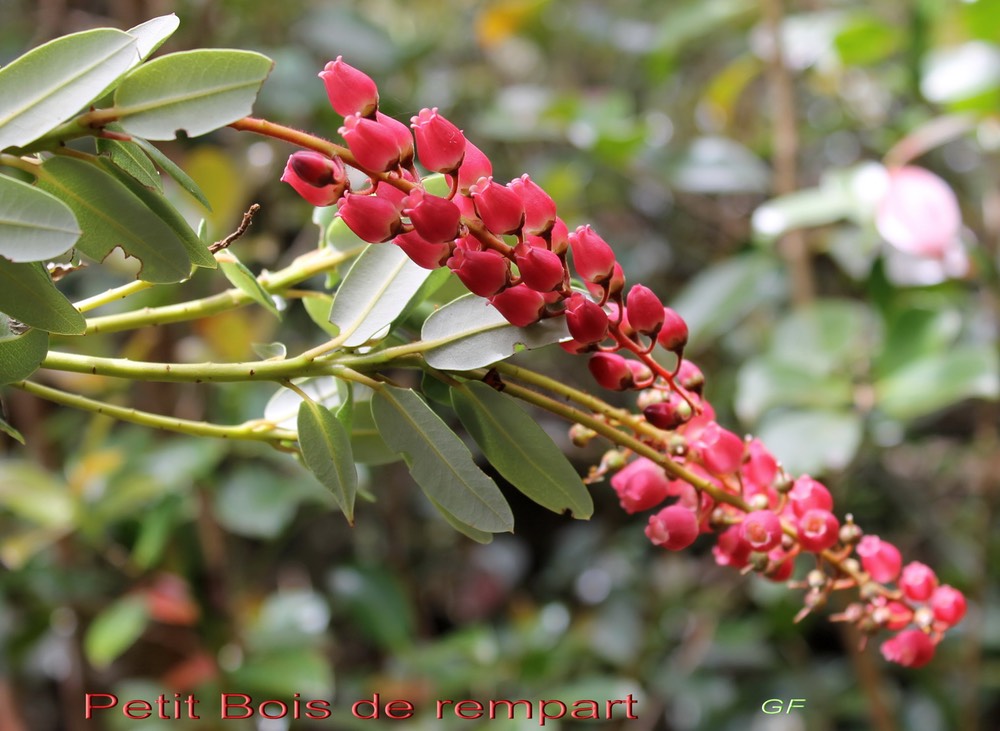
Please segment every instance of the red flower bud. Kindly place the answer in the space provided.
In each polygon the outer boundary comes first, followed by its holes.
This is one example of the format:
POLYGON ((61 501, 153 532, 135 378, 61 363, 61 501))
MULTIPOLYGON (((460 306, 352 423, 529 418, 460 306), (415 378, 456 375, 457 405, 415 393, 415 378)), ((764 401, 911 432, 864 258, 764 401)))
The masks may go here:
POLYGON ((570 333, 574 339, 582 343, 598 343, 606 338, 609 326, 609 320, 607 315, 601 307, 581 294, 575 292, 569 299, 565 310, 566 322, 570 333))
POLYGON ((700 369, 692 362, 685 360, 680 363, 679 369, 675 378, 675 382, 688 391, 696 394, 701 395, 704 387, 705 380, 704 375, 700 369))
POLYGON ((491 304, 512 324, 518 327, 525 327, 538 321, 545 312, 545 301, 542 294, 524 285, 520 284, 508 288, 490 298, 491 304))
POLYGON ((663 324, 657 336, 657 342, 666 350, 674 353, 680 358, 688 340, 688 331, 687 324, 676 311, 668 307, 663 307, 663 324))
POLYGON ((493 250, 479 251, 457 247, 453 253, 447 264, 470 291, 481 297, 489 297, 498 293, 507 286, 510 280, 509 261, 493 250))
POLYGON ((748 542, 743 539, 740 525, 733 525, 720 533, 712 552, 717 565, 731 567, 735 569, 743 569, 748 563, 749 557, 753 549, 748 542))
POLYGON ((801 516, 798 522, 798 536, 801 547, 807 551, 817 553, 832 547, 837 543, 839 535, 839 522, 835 516, 827 510, 817 509, 810 509, 801 516))
POLYGON ((525 211, 524 232, 531 235, 543 235, 550 231, 556 222, 556 205, 550 196, 539 186, 532 181, 527 173, 512 181, 509 186, 521 199, 525 211))
POLYGON ((451 122, 438 113, 438 108, 422 109, 417 116, 411 117, 411 123, 416 139, 420 162, 426 170, 450 174, 459 169, 466 154, 467 142, 462 132, 451 122))
POLYGON ((395 143, 399 152, 399 164, 405 167, 409 167, 412 163, 414 155, 414 143, 413 136, 409 128, 403 123, 390 116, 384 114, 380 112, 376 112, 375 121, 392 134, 395 143))
POLYGON ((929 604, 934 614, 935 618, 949 626, 953 626, 961 621, 967 611, 967 604, 964 595, 959 591, 948 585, 941 585, 935 589, 930 599, 929 604))
POLYGON ((656 514, 650 517, 645 533, 652 543, 670 550, 680 550, 689 546, 694 542, 699 533, 699 529, 697 517, 693 511, 679 505, 672 505, 663 509, 656 514))
POLYGON ((524 218, 524 209, 520 199, 514 191, 493 181, 492 177, 486 177, 478 180, 469 190, 474 203, 477 214, 487 228, 496 235, 514 234, 521 228, 524 218))
POLYGON ((613 476, 610 482, 618 497, 623 510, 630 514, 650 509, 661 503, 667 498, 670 484, 663 469, 647 458, 640 457, 632 461, 613 476))
POLYGON ((925 601, 929 599, 938 585, 938 580, 934 571, 923 563, 915 561, 909 563, 903 568, 899 582, 899 587, 908 599, 915 601, 925 601))
POLYGON ((610 390, 620 391, 632 388, 634 381, 632 373, 625 358, 617 354, 600 352, 593 354, 588 362, 588 367, 592 375, 599 385, 610 390))
POLYGON ((345 222, 349 229, 364 241, 371 243, 380 243, 390 240, 400 232, 402 225, 399 209, 390 201, 375 195, 353 194, 348 192, 341 198, 338 209, 338 214, 345 222))
POLYGON ((548 292, 560 288, 563 282, 565 272, 562 260, 558 256, 547 249, 534 247, 528 244, 520 244, 515 249, 515 260, 522 280, 527 286, 540 292, 548 292))
POLYGON ((899 633, 882 644, 880 649, 881 653, 886 660, 906 667, 919 668, 930 662, 934 655, 935 649, 935 644, 931 638, 921 630, 911 629, 899 633))
POLYGON ((458 171, 458 183, 459 191, 463 196, 468 196, 472 187, 482 178, 492 176, 492 166, 489 160, 483 152, 471 142, 466 141, 464 157, 458 171))
POLYGON ((547 238, 549 243, 548 248, 559 256, 563 256, 568 251, 569 245, 569 234, 568 229, 564 221, 557 216, 547 238))
POLYGON ((901 556, 899 550, 892 544, 882 540, 873 535, 866 535, 860 541, 855 550, 861 558, 862 566, 875 582, 885 583, 894 581, 900 573, 901 565, 901 556))
POLYGON ((340 116, 347 117, 357 113, 364 117, 372 117, 378 106, 378 93, 376 83, 361 71, 343 62, 341 55, 336 60, 326 64, 319 76, 323 81, 332 107, 340 116))
POLYGON ((697 439, 696 445, 703 465, 712 473, 720 475, 730 474, 738 470, 742 462, 745 451, 745 443, 741 438, 732 432, 723 428, 713 421, 707 424, 697 439))
POLYGON ((613 273, 616 262, 614 252, 604 239, 594 232, 589 225, 577 227, 575 232, 569 235, 569 244, 572 250, 574 267, 581 278, 589 282, 599 283, 610 279, 613 273))
POLYGON ((693 411, 690 405, 682 398, 672 393, 666 400, 651 404, 642 411, 646 420, 655 427, 666 430, 674 430, 691 419, 693 415, 693 411))
POLYGON ((306 201, 315 206, 328 206, 336 203, 349 187, 345 166, 339 158, 331 158, 314 151, 297 151, 290 156, 280 180, 291 185, 306 201))
POLYGON ((429 194, 420 188, 414 188, 403 202, 403 213, 409 217, 414 229, 429 243, 441 243, 453 241, 458 235, 461 215, 457 206, 451 200, 429 194))
POLYGON ((796 479, 792 488, 788 494, 789 503, 795 515, 800 517, 810 510, 815 509, 829 511, 833 509, 833 499, 828 489, 821 483, 806 474, 796 479))
POLYGON ((769 510, 759 510, 750 512, 745 516, 741 525, 741 536, 751 547, 754 551, 765 552, 772 550, 780 545, 782 536, 781 522, 777 515, 769 510))
POLYGON ((339 133, 344 139, 359 166, 370 172, 385 172, 398 166, 400 161, 400 150, 394 133, 387 127, 373 120, 355 114, 345 118, 344 125, 339 129, 339 133))
POLYGON ((415 263, 422 268, 433 270, 445 265, 452 253, 452 246, 447 243, 431 243, 422 238, 416 230, 396 236, 393 242, 415 263))
POLYGON ((662 327, 664 320, 664 308, 658 297, 648 288, 638 283, 630 288, 626 301, 627 314, 630 325, 638 332, 645 335, 655 335, 662 327))

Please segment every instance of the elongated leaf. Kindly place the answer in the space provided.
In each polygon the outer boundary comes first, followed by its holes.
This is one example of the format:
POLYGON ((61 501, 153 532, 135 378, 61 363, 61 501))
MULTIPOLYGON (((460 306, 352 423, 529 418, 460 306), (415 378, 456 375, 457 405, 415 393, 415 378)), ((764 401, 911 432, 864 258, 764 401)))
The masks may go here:
POLYGON ((96 142, 98 153, 109 158, 114 165, 134 178, 145 187, 161 192, 163 188, 162 181, 159 174, 147 155, 135 143, 110 139, 98 138, 96 142))
POLYGON ((141 636, 151 617, 145 600, 138 596, 128 596, 117 601, 106 608, 97 616, 88 628, 84 637, 84 649, 89 661, 97 668, 106 668, 135 642, 141 636))
POLYGON ((20 335, 0 338, 0 385, 11 383, 26 378, 37 369, 47 353, 48 347, 48 333, 37 329, 32 329, 20 335))
POLYGON ((310 400, 303 400, 299 407, 297 423, 300 447, 306 465, 323 485, 333 494, 349 523, 353 525, 355 500, 357 491, 357 473, 355 468, 349 435, 343 425, 330 410, 310 400))
POLYGON ((315 295, 306 296, 301 299, 304 308, 312 321, 331 337, 335 337, 339 334, 339 330, 330 320, 330 315, 332 308, 333 298, 328 295, 316 293, 315 295))
POLYGON ((257 94, 273 65, 269 58, 255 52, 236 50, 195 50, 166 55, 144 64, 128 74, 115 90, 115 104, 121 116, 119 121, 126 132, 151 140, 167 140, 176 138, 179 133, 191 137, 201 135, 231 123, 249 114, 257 94))
POLYGON ((230 251, 223 251, 218 253, 216 259, 228 281, 270 312, 277 318, 281 317, 272 297, 263 287, 250 270, 230 251))
POLYGON ((535 502, 557 513, 568 511, 575 518, 588 519, 593 513, 592 498, 576 471, 561 451, 536 421, 511 398, 478 381, 473 381, 451 389, 452 403, 462 423, 497 471, 520 491, 535 502))
POLYGON ((355 400, 351 428, 351 441, 354 458, 357 463, 368 465, 378 465, 387 464, 399 461, 401 457, 386 444, 375 423, 372 414, 370 398, 355 400))
POLYGON ((100 262, 118 245, 125 253, 141 261, 140 279, 157 283, 177 282, 187 278, 191 270, 191 263, 183 243, 174 230, 154 213, 117 178, 100 167, 78 159, 66 157, 53 157, 42 165, 38 185, 60 197, 73 211, 84 232, 77 243, 77 249, 100 262))
POLYGON ((198 202, 208 210, 212 210, 210 203, 204 193, 191 177, 186 174, 180 167, 153 145, 147 141, 138 137, 133 137, 133 141, 168 175, 182 188, 195 198, 198 202))
POLYGON ((431 497, 425 494, 435 509, 439 512, 446 522, 459 532, 477 542, 481 544, 487 544, 492 543, 494 534, 490 532, 480 530, 464 523, 458 519, 431 497))
POLYGON ((191 227, 177 209, 160 193, 141 184, 139 180, 127 173, 111 162, 102 160, 105 169, 113 175, 164 223, 171 228, 184 247, 193 265, 202 268, 215 269, 218 265, 216 260, 200 237, 191 227))
POLYGON ((458 437, 413 390, 385 386, 377 391, 372 398, 372 411, 375 422, 386 443, 404 458, 414 479, 433 502, 439 505, 456 520, 479 531, 492 532, 510 531, 513 527, 513 516, 507 503, 496 484, 476 466, 469 451, 458 437))
MULTIPOLYGON (((294 380, 295 385, 314 401, 333 411, 346 400, 346 388, 344 382, 331 376, 294 380)), ((302 397, 292 389, 281 387, 270 398, 264 409, 263 418, 273 423, 277 427, 287 429, 295 429, 297 416, 302 397)))
POLYGON ((173 13, 150 19, 130 29, 126 32, 136 39, 139 58, 145 60, 170 37, 179 26, 180 22, 177 16, 173 13))
POLYGON ((60 255, 72 247, 81 234, 72 210, 54 196, 33 186, 0 174, 0 255, 15 262, 43 261, 60 255))
POLYGON ((13 263, 0 258, 0 311, 30 326, 52 333, 71 335, 82 334, 86 328, 86 320, 55 286, 44 267, 37 263, 13 263))
POLYGON ((86 31, 56 39, 30 51, 0 70, 0 149, 24 146, 51 131, 97 97, 138 59, 137 40, 129 34, 118 30, 105 28, 86 31))
POLYGON ((21 433, 4 419, 0 416, 0 431, 25 446, 26 441, 21 433))
POLYGON ((388 327, 402 313, 410 299, 415 295, 431 272, 416 265, 398 247, 391 245, 371 245, 361 254, 351 267, 336 294, 330 315, 331 322, 339 327, 342 336, 347 336, 343 344, 348 347, 356 347, 364 344, 388 327))
POLYGON ((550 318, 525 328, 519 328, 509 324, 499 312, 484 299, 471 294, 452 301, 429 316, 422 327, 421 339, 427 346, 426 361, 435 368, 451 370, 469 370, 486 366, 509 357, 520 350, 537 348, 570 338, 564 317, 550 318))

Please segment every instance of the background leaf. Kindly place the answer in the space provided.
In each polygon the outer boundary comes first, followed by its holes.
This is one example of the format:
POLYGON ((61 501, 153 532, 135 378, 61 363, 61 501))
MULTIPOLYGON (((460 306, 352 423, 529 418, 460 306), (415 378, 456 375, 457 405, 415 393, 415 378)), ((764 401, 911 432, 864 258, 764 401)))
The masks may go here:
POLYGON ((263 287, 250 270, 237 258, 232 251, 220 251, 215 258, 229 282, 246 294, 280 320, 281 316, 272 297, 263 287))
POLYGON ((426 361, 435 368, 450 370, 469 370, 486 366, 509 357, 520 349, 534 349, 570 338, 564 317, 549 318, 525 328, 518 328, 507 322, 499 312, 483 298, 470 294, 452 301, 431 314, 425 321, 421 331, 421 339, 428 346, 425 355, 426 361))
POLYGON ((56 287, 44 267, 37 263, 13 263, 0 258, 0 311, 30 326, 53 333, 69 335, 82 334, 86 328, 86 320, 56 287))
POLYGON ((135 38, 119 30, 104 28, 86 31, 58 38, 32 50, 0 69, 0 150, 11 147, 22 147, 51 131, 97 97, 138 59, 137 42, 135 38))
POLYGON ((557 513, 569 512, 574 518, 585 519, 593 514, 593 503, 589 492, 570 462, 538 423, 510 397, 498 392, 483 382, 471 381, 451 389, 451 399, 458 416, 486 457, 502 476, 533 501, 557 513))
POLYGON ((14 262, 42 261, 61 255, 72 247, 79 237, 81 232, 71 209, 56 197, 31 185, 0 174, 0 255, 14 262))
POLYGON ((372 245, 365 249, 349 270, 335 296, 330 315, 331 322, 339 327, 342 336, 346 336, 343 344, 348 347, 356 347, 364 344, 388 327, 403 311, 410 300, 418 291, 431 272, 416 265, 398 247, 391 245, 372 245))
POLYGON ((135 642, 141 635, 149 622, 150 616, 145 599, 138 596, 127 596, 109 605, 98 615, 87 629, 84 639, 84 649, 89 661, 97 668, 106 668, 135 642))
POLYGON ((354 507, 357 490, 357 473, 355 468, 349 435, 343 425, 330 410, 310 400, 303 400, 299 407, 297 423, 300 446, 305 464, 323 485, 327 487, 336 499, 342 511, 350 524, 354 523, 354 507))
POLYGON ((390 447, 402 456, 415 480, 429 497, 457 520, 481 531, 492 532, 510 531, 513 527, 513 516, 506 501, 494 482, 476 466, 468 449, 458 437, 413 390, 384 386, 372 398, 372 414, 382 436, 390 447))
POLYGON ((273 65, 269 58, 255 52, 236 50, 197 50, 170 54, 144 64, 127 75, 115 91, 115 105, 121 114, 120 123, 126 132, 151 140, 170 140, 182 133, 189 137, 201 135, 231 123, 249 114, 257 94, 273 65))

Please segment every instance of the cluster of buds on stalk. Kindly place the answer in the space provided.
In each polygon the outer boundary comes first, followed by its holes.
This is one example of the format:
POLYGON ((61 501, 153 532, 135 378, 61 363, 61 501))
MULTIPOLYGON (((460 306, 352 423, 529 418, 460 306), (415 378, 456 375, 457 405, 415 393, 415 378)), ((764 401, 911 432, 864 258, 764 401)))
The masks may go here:
POLYGON ((503 185, 494 178, 491 161, 436 109, 421 109, 408 126, 380 112, 375 81, 337 57, 320 74, 334 110, 345 118, 339 131, 346 145, 329 156, 313 150, 292 153, 282 178, 314 206, 338 205, 337 216, 364 242, 398 245, 414 263, 429 270, 448 266, 471 292, 486 299, 513 325, 526 328, 544 318, 564 317, 571 338, 560 345, 569 353, 585 355, 593 378, 605 389, 636 392, 637 413, 627 424, 614 420, 613 427, 629 429, 658 459, 620 448, 607 456, 588 478, 591 482, 614 472, 609 481, 626 513, 653 511, 645 531, 651 543, 669 550, 685 549, 703 534, 713 535, 715 562, 781 582, 790 582, 797 558, 805 554, 813 565, 805 581, 790 583, 807 591, 800 618, 826 603, 833 591, 854 589, 860 598, 833 619, 854 623, 867 638, 884 629, 896 633, 880 648, 887 660, 915 668, 929 661, 944 631, 961 620, 967 606, 960 591, 939 583, 932 570, 916 561, 903 566, 899 552, 892 544, 862 532, 849 515, 843 523, 834 515, 832 495, 824 485, 809 476, 790 477, 760 441, 741 437, 717 424, 712 406, 703 396, 704 376, 683 354, 689 334, 684 320, 641 283, 629 287, 611 246, 587 224, 570 231, 549 195, 526 174, 503 185), (444 175, 449 184, 448 196, 433 195, 423 187, 417 166, 444 175), (346 167, 351 166, 368 177, 361 189, 351 190, 346 167))

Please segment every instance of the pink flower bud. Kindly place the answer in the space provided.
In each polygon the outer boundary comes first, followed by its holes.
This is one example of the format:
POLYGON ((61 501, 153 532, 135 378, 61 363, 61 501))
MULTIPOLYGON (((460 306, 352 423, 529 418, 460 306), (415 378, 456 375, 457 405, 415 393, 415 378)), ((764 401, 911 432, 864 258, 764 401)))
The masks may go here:
POLYGON ((578 227, 568 238, 573 256, 574 268, 581 278, 589 282, 600 283, 609 280, 614 272, 616 262, 614 252, 608 243, 602 238, 588 225, 578 227))
POLYGON ((910 629, 901 632, 883 643, 880 649, 881 653, 886 660, 906 667, 917 668, 924 666, 933 658, 935 650, 935 644, 929 636, 920 630, 910 629))
POLYGON ((398 209, 392 202, 374 195, 352 194, 348 192, 341 198, 338 209, 338 214, 345 222, 349 229, 364 241, 371 243, 381 243, 391 239, 397 235, 402 227, 402 223, 398 209))
POLYGON ((789 502, 795 515, 800 517, 810 510, 815 509, 829 511, 833 509, 833 499, 828 489, 821 483, 806 474, 796 479, 794 484, 788 495, 789 502))
POLYGON ((526 327, 538 321, 545 312, 545 301, 543 295, 521 284, 508 288, 490 298, 490 302, 509 322, 517 327, 526 327))
POLYGON ((699 534, 698 520, 694 512, 687 508, 677 505, 672 505, 667 507, 650 517, 645 532, 650 541, 655 545, 671 550, 681 550, 691 545, 699 534))
POLYGON ((562 257, 568 251, 569 245, 569 234, 568 229, 564 221, 557 216, 548 236, 548 248, 554 253, 562 257))
POLYGON ((740 525, 733 525, 720 533, 712 552, 717 565, 731 567, 735 569, 743 569, 748 563, 749 557, 753 549, 747 541, 742 538, 740 525))
POLYGON ((492 166, 489 160, 483 152, 471 142, 466 141, 464 157, 458 171, 459 192, 465 196, 470 195, 470 191, 480 178, 486 178, 492 175, 492 166))
POLYGON ((627 312, 630 325, 639 333, 646 335, 655 335, 662 327, 664 320, 664 307, 658 297, 648 288, 638 283, 630 288, 626 301, 627 312))
POLYGON ((938 580, 933 570, 924 564, 916 561, 912 561, 903 567, 899 583, 899 587, 907 598, 914 601, 925 601, 929 599, 938 585, 938 580))
POLYGON ((592 343, 581 343, 573 339, 564 341, 560 341, 559 345, 563 350, 572 355, 579 355, 587 353, 591 353, 598 349, 598 344, 592 343))
POLYGON ((336 203, 349 187, 345 166, 339 158, 331 158, 314 151, 297 151, 290 156, 280 180, 291 185, 306 201, 315 206, 328 206, 336 203))
POLYGON ((688 331, 687 324, 679 314, 671 308, 663 307, 663 324, 657 335, 657 341, 666 351, 675 353, 680 358, 688 341, 688 331))
POLYGON ((510 280, 509 263, 504 257, 492 250, 480 251, 457 247, 453 253, 447 264, 470 291, 481 297, 489 297, 496 294, 505 288, 510 280))
POLYGON ((769 551, 768 554, 769 563, 763 575, 772 582, 781 583, 789 580, 794 570, 794 555, 789 553, 779 546, 769 551))
POLYGON ((477 214, 487 228, 496 235, 514 234, 521 228, 524 218, 524 209, 520 199, 514 191, 497 183, 490 177, 481 178, 471 187, 470 192, 477 214))
POLYGON ((609 326, 608 316, 601 307, 581 294, 575 292, 569 299, 565 310, 566 322, 570 333, 574 339, 582 343, 598 343, 606 338, 609 326))
POLYGON ((380 180, 375 186, 374 195, 379 198, 390 202, 394 205, 397 211, 401 214, 404 207, 404 201, 409 196, 407 192, 384 180, 380 180))
POLYGON ((527 286, 540 292, 547 292, 561 288, 564 278, 565 270, 561 258, 547 249, 534 247, 528 244, 520 244, 515 249, 515 260, 522 280, 527 286))
POLYGON ((838 520, 829 510, 815 509, 809 509, 798 520, 798 534, 799 542, 803 550, 819 553, 833 546, 838 542, 840 525, 838 520))
POLYGON ((666 400, 651 404, 642 411, 646 421, 658 428, 666 430, 674 430, 691 419, 693 412, 690 405, 682 398, 675 394, 670 394, 666 400))
POLYGON ((391 117, 380 112, 376 112, 375 121, 392 134, 395 143, 399 152, 399 164, 405 167, 409 167, 412 163, 414 155, 414 143, 413 136, 409 128, 403 123, 391 117))
POLYGON ((899 550, 892 544, 882 540, 873 535, 865 535, 858 543, 856 551, 861 558, 862 566, 875 582, 885 583, 894 581, 901 571, 901 556, 899 550))
POLYGON ((751 547, 753 551, 767 552, 779 546, 782 538, 782 529, 780 520, 776 514, 769 510, 759 510, 748 513, 743 520, 741 526, 741 536, 751 547))
POLYGON ((663 502, 668 497, 669 482, 663 469, 647 458, 640 457, 632 461, 611 478, 611 485, 618 496, 622 509, 631 514, 650 509, 663 502))
POLYGON ((745 443, 739 436, 723 428, 713 421, 708 423, 697 439, 695 444, 703 465, 713 474, 724 475, 732 473, 738 470, 742 462, 745 451, 745 443))
POLYGON ((420 162, 426 170, 450 174, 459 169, 466 154, 467 142, 462 132, 451 122, 438 113, 438 108, 422 109, 417 116, 411 117, 411 123, 416 139, 420 162))
POLYGON ((461 215, 457 206, 448 199, 426 193, 422 188, 414 188, 403 202, 403 213, 409 217, 414 228, 426 242, 441 243, 453 241, 458 235, 461 215))
POLYGON ((877 619, 881 625, 890 630, 895 631, 901 630, 907 627, 913 619, 914 612, 910 607, 898 601, 887 601, 884 606, 876 608, 873 617, 877 619))
POLYGON ((629 389, 633 386, 634 382, 632 373, 625 358, 617 354, 600 352, 593 354, 588 362, 589 370, 599 385, 606 389, 618 391, 629 389))
POLYGON ((326 64, 319 77, 323 80, 332 108, 344 118, 358 113, 363 117, 372 117, 378 106, 378 93, 376 83, 364 73, 344 62, 339 55, 336 60, 326 64))
POLYGON ((628 360, 627 364, 632 374, 636 387, 646 388, 652 384, 654 380, 653 373, 646 364, 636 360, 628 360))
POLYGON ((345 118, 344 125, 338 130, 360 167, 370 172, 385 172, 398 166, 400 161, 400 152, 395 135, 389 128, 373 120, 355 114, 345 118))
POLYGON ((959 623, 966 613, 967 607, 966 599, 962 593, 949 585, 941 585, 934 590, 930 598, 929 604, 934 614, 935 618, 949 626, 953 626, 959 623))
POLYGON ((509 186, 521 199, 525 211, 524 232, 530 235, 542 235, 552 230, 556 220, 556 205, 550 196, 539 186, 531 180, 528 174, 524 174, 519 178, 512 181, 509 186))
POLYGON ((412 261, 422 268, 433 270, 445 265, 452 253, 452 246, 447 243, 431 243, 422 238, 416 230, 396 236, 393 241, 412 261))
POLYGON ((704 375, 698 366, 687 360, 683 360, 675 377, 675 382, 688 391, 696 394, 701 395, 704 387, 705 381, 704 375))
POLYGON ((743 466, 742 472, 745 485, 758 493, 768 491, 777 476, 778 464, 776 459, 758 439, 753 439, 747 444, 746 449, 748 458, 743 466))
POLYGON ((881 236, 889 243, 900 250, 917 256, 943 258, 950 248, 958 247, 961 224, 961 213, 956 195, 943 179, 922 168, 911 165, 888 170, 888 183, 884 194, 878 205, 876 225, 881 236))

